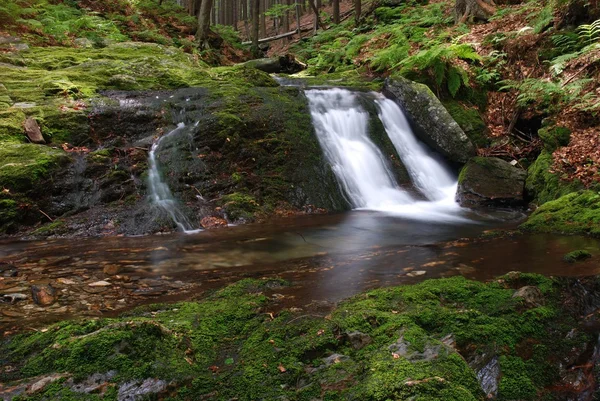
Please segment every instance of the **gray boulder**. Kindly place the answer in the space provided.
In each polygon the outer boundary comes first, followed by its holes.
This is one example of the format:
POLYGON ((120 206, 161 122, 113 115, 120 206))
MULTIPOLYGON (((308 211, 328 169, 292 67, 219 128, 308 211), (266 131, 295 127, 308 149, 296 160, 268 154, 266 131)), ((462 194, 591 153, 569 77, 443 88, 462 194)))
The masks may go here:
POLYGON ((462 206, 469 207, 487 206, 498 207, 513 207, 525 205, 524 194, 524 189, 526 176, 526 172, 501 159, 497 158, 474 157, 464 166, 459 176, 459 180, 457 194, 457 199, 462 206))
POLYGON ((395 101, 406 113, 415 134, 420 139, 451 162, 462 164, 466 163, 475 153, 475 147, 464 132, 448 112, 436 96, 426 85, 418 83, 400 77, 398 78, 388 78, 384 86, 383 93, 395 101))

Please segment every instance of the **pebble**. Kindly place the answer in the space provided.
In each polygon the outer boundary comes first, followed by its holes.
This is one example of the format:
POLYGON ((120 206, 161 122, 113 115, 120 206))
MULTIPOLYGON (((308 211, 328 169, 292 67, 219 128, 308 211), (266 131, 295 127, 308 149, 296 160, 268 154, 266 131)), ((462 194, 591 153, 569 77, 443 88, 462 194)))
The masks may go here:
POLYGON ((417 270, 419 271, 414 271, 407 273, 407 276, 411 277, 415 277, 424 275, 428 272, 421 270, 417 270))
POLYGON ((5 294, 2 296, 5 302, 9 302, 13 304, 19 301, 26 300, 27 298, 28 297, 24 294, 18 293, 12 293, 8 294, 5 294))
POLYGON ((56 301, 55 296, 56 292, 54 288, 50 285, 42 285, 38 286, 34 284, 31 288, 32 297, 34 301, 37 305, 44 306, 52 305, 56 301))
POLYGON ((91 283, 89 283, 88 286, 93 287, 102 287, 109 286, 113 285, 111 283, 104 280, 100 280, 102 281, 98 281, 91 283))

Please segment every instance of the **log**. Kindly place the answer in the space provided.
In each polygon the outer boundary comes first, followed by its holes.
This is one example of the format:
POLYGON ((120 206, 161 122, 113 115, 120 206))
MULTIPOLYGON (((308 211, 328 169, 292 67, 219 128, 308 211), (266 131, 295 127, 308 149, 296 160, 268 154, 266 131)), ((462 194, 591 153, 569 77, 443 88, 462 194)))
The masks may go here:
MULTIPOLYGON (((293 31, 281 34, 271 37, 260 39, 258 41, 259 44, 281 39, 292 36, 298 33, 298 29, 293 31)), ((246 42, 242 42, 242 45, 251 45, 253 41, 244 41, 246 42)))
POLYGON ((296 73, 306 68, 305 64, 300 62, 292 55, 289 54, 284 56, 271 58, 266 58, 251 60, 241 64, 248 67, 255 68, 268 73, 296 73))

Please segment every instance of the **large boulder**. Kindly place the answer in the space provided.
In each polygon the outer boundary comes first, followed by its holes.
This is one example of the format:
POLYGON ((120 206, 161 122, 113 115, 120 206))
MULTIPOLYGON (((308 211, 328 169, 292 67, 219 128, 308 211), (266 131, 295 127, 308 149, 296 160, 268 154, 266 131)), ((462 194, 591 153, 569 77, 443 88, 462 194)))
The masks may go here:
POLYGON ((405 112, 417 137, 452 162, 462 164, 466 163, 475 153, 475 147, 464 132, 431 90, 425 85, 400 77, 392 79, 388 78, 384 86, 383 93, 397 102, 405 112))
POLYGON ((497 158, 474 157, 464 166, 459 176, 459 181, 457 193, 457 199, 462 206, 471 207, 485 206, 506 207, 525 206, 524 191, 526 172, 501 159, 497 158))

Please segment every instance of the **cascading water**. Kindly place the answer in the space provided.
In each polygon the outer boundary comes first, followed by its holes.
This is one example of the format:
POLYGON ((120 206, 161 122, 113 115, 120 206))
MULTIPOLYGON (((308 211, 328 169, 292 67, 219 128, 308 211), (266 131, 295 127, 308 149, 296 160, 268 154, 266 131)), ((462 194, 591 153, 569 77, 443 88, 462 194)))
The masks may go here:
POLYGON ((165 135, 161 136, 158 140, 154 142, 149 153, 149 182, 151 193, 151 198, 154 203, 168 214, 180 230, 186 233, 194 233, 202 230, 193 230, 191 224, 183 212, 179 208, 166 182, 163 181, 159 171, 158 164, 156 158, 156 151, 164 139, 184 129, 185 123, 179 123, 176 128, 165 135))
POLYGON ((457 183, 452 175, 438 159, 422 144, 415 138, 401 110, 391 101, 375 93, 382 122, 417 188, 429 200, 425 201, 418 200, 399 187, 387 165, 384 156, 368 137, 367 131, 369 115, 357 103, 356 94, 348 90, 336 88, 324 90, 307 90, 306 94, 308 99, 312 117, 319 141, 332 168, 354 208, 382 211, 418 220, 431 220, 440 222, 465 221, 460 215, 462 210, 454 200, 457 183))

